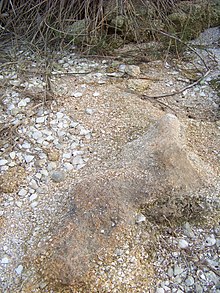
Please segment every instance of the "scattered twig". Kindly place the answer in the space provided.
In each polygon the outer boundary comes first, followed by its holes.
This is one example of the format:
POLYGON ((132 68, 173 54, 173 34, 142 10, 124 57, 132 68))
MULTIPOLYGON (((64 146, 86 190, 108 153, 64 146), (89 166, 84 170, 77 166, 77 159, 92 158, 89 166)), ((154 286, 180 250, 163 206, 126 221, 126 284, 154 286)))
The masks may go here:
POLYGON ((154 77, 143 76, 139 76, 141 77, 129 77, 129 79, 134 79, 149 80, 156 81, 160 81, 163 79, 154 77))
POLYGON ((152 102, 158 101, 156 102, 163 106, 167 108, 168 108, 175 113, 177 112, 170 106, 163 102, 159 100, 154 99, 150 97, 144 95, 133 91, 134 90, 129 89, 125 89, 120 87, 117 87, 123 91, 127 92, 131 94, 133 94, 140 97, 142 99, 144 99, 142 100, 148 99, 152 102))
POLYGON ((0 64, 0 68, 2 68, 9 65, 17 64, 19 62, 17 61, 14 61, 10 62, 6 62, 2 64, 0 64))
MULTIPOLYGON (((175 113, 176 113, 176 112, 172 107, 165 103, 161 101, 156 99, 157 103, 158 103, 163 106, 167 108, 168 108, 175 113)), ((149 97, 148 99, 154 101, 156 100, 149 97)), ((145 100, 145 98, 142 98, 142 95, 141 98, 141 99, 145 100)))
POLYGON ((188 85, 189 86, 186 86, 179 90, 172 93, 169 93, 156 96, 149 96, 144 94, 143 96, 142 94, 142 99, 150 99, 148 98, 154 99, 158 99, 167 97, 172 96, 179 94, 180 94, 186 90, 191 88, 200 83, 210 72, 210 70, 208 70, 203 76, 193 83, 188 85))
POLYGON ((189 49, 197 55, 202 62, 206 69, 206 71, 203 76, 191 84, 179 90, 172 93, 169 93, 156 96, 150 96, 144 95, 143 94, 142 99, 150 99, 148 98, 155 99, 159 99, 161 98, 173 96, 181 93, 188 89, 192 88, 193 87, 202 81, 210 72, 210 70, 205 61, 199 53, 191 46, 177 37, 163 31, 154 29, 152 30, 168 37, 177 41, 183 44, 189 49))
POLYGON ((220 277, 220 272, 219 270, 212 267, 207 261, 208 260, 201 260, 195 263, 198 267, 202 267, 200 266, 204 267, 204 266, 211 270, 213 272, 218 276, 220 277))
POLYGON ((179 42, 186 46, 186 47, 196 54, 202 62, 208 72, 209 69, 205 61, 199 53, 191 46, 187 43, 183 41, 179 38, 175 36, 161 30, 158 30, 154 29, 152 30, 166 36, 179 42))
POLYGON ((86 72, 60 72, 52 73, 52 75, 79 75, 77 74, 81 75, 84 75, 92 73, 94 71, 90 71, 86 72))

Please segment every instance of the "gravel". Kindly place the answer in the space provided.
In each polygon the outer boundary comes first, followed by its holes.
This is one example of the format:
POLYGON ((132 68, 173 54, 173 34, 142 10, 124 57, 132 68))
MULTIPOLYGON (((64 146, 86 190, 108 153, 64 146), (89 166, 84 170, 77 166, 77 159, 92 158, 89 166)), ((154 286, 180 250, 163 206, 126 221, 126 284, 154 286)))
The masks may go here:
MULTIPOLYGON (((104 125, 100 125, 101 132, 97 133, 93 130, 97 114, 105 115, 105 109, 99 109, 95 103, 90 106, 86 99, 105 99, 106 109, 111 107, 101 86, 105 87, 108 80, 116 76, 116 80, 125 73, 130 76, 137 77, 141 74, 141 67, 134 65, 119 64, 118 70, 110 74, 106 71, 109 61, 99 62, 95 60, 78 58, 76 54, 63 53, 57 52, 55 68, 52 73, 53 90, 59 95, 68 96, 74 100, 76 111, 79 105, 84 105, 81 115, 88 117, 83 121, 74 117, 63 103, 54 100, 46 106, 33 99, 32 95, 26 97, 17 87, 32 91, 39 96, 46 85, 42 77, 30 77, 25 81, 15 72, 13 67, 4 69, 0 76, 0 81, 8 81, 8 88, 3 95, 0 119, 1 126, 5 133, 1 147, 0 174, 6 183, 10 184, 5 187, 0 204, 0 220, 3 230, 0 242, 0 272, 1 282, 0 287, 3 292, 20 292, 23 285, 28 281, 33 287, 28 292, 55 292, 47 288, 47 281, 39 280, 34 265, 26 260, 36 257, 36 248, 50 242, 51 230, 68 211, 70 185, 77 176, 82 176, 89 165, 91 156, 95 157, 99 147, 94 144, 94 140, 100 137, 103 145, 108 133, 104 125), (67 81, 59 78, 59 74, 68 72, 81 73, 88 73, 80 75, 81 84, 72 86, 71 80, 71 91, 66 85, 67 81), (96 82, 96 88, 88 89, 87 82, 96 82)), ((148 247, 150 236, 146 231, 149 223, 144 214, 139 212, 135 220, 137 226, 131 234, 130 240, 119 246, 111 262, 105 264, 102 260, 96 265, 95 278, 94 284, 99 288, 100 283, 107 292, 177 292, 220 292, 220 285, 219 272, 220 226, 218 222, 198 225, 186 222, 180 227, 173 229, 172 233, 165 233, 162 240, 157 242, 159 248, 155 251, 155 246, 148 247)), ((172 107, 187 109, 186 113, 187 119, 193 119, 201 125, 205 109, 214 115, 218 106, 217 95, 210 86, 210 82, 216 77, 217 71, 213 70, 210 76, 206 77, 202 83, 184 92, 184 99, 177 97, 172 107)), ((204 41, 220 63, 220 52, 216 44, 217 29, 210 29, 200 36, 199 42, 204 41), (210 48, 209 39, 213 41, 210 48), (212 38, 207 37, 211 32, 212 38)), ((24 50, 18 53, 22 61, 28 60, 34 69, 37 65, 31 61, 36 59, 32 52, 24 50)), ((180 81, 174 79, 165 81, 163 88, 172 88, 176 84, 185 86, 187 79, 180 81)), ((173 69, 167 63, 167 70, 171 71, 173 77, 183 78, 179 70, 173 69)), ((112 123, 111 116, 107 120, 106 124, 112 123)), ((153 230, 159 233, 156 225, 153 230)), ((207 124, 214 123, 212 118, 207 124)), ((104 151, 106 158, 110 154, 104 151)), ((111 129, 118 131, 110 125, 111 129)), ((43 61, 38 66, 44 65, 43 61)))
POLYGON ((186 249, 188 246, 189 245, 187 241, 183 239, 180 239, 178 244, 179 248, 184 249, 186 249))
POLYGON ((53 172, 52 171, 51 178, 53 181, 59 183, 57 182, 61 182, 65 180, 66 175, 64 171, 60 170, 57 170, 53 172))

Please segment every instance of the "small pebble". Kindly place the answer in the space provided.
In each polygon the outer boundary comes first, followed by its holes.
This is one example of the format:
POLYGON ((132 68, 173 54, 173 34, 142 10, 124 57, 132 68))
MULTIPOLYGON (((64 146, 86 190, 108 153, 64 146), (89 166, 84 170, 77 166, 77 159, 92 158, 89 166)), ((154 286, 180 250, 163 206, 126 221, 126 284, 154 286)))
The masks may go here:
POLYGON ((48 141, 53 141, 54 139, 55 138, 51 135, 48 136, 44 139, 48 141))
POLYGON ((87 108, 85 111, 86 114, 91 115, 94 113, 94 110, 90 108, 87 108))
POLYGON ((170 288, 168 286, 164 285, 163 288, 165 291, 165 292, 169 292, 170 290, 170 288))
POLYGON ((21 81, 17 80, 10 80, 10 84, 15 86, 19 86, 21 83, 21 81))
POLYGON ((70 127, 73 128, 74 128, 80 124, 77 122, 72 121, 70 124, 70 127))
POLYGON ((16 116, 20 111, 20 109, 18 108, 15 108, 11 109, 11 114, 12 116, 16 116))
POLYGON ((136 77, 140 75, 141 71, 140 72, 140 67, 135 65, 126 65, 124 69, 125 73, 126 73, 131 76, 134 77, 136 77))
POLYGON ((59 137, 65 136, 66 134, 66 132, 64 131, 58 131, 57 134, 59 137))
POLYGON ((21 265, 19 265, 15 270, 15 271, 18 275, 22 275, 21 274, 23 270, 23 266, 21 265))
POLYGON ((47 168, 48 171, 51 171, 57 168, 57 163, 55 162, 49 162, 47 168))
POLYGON ((85 164, 80 164, 76 166, 76 170, 79 170, 85 166, 85 164))
POLYGON ((29 197, 30 202, 31 201, 32 201, 36 199, 37 199, 38 195, 35 193, 33 194, 29 197))
POLYGON ((173 272, 174 274, 173 269, 174 268, 169 267, 167 273, 170 278, 173 277, 173 272))
POLYGON ((137 224, 143 222, 147 221, 146 220, 146 217, 142 214, 138 214, 136 217, 136 222, 137 224))
POLYGON ((74 156, 83 155, 84 153, 84 151, 79 150, 81 151, 77 150, 76 150, 72 152, 73 157, 74 156))
POLYGON ((9 166, 4 165, 6 166, 1 166, 1 171, 7 171, 9 168, 9 166))
POLYGON ((55 170, 57 171, 53 171, 51 175, 51 178, 53 181, 58 183, 64 181, 66 176, 65 172, 61 170, 55 170))
POLYGON ((40 289, 44 289, 48 284, 45 282, 41 282, 39 285, 40 289))
POLYGON ((214 235, 213 234, 211 235, 210 236, 206 238, 205 242, 205 246, 209 246, 208 247, 212 246, 216 244, 216 240, 214 235))
POLYGON ((32 155, 25 155, 24 158, 26 162, 27 163, 31 162, 34 158, 34 156, 32 155))
POLYGON ((9 155, 12 160, 14 160, 16 155, 16 153, 14 151, 9 154, 9 155))
POLYGON ((70 159, 72 155, 72 153, 70 151, 69 153, 65 153, 63 154, 63 158, 68 159, 70 159))
POLYGON ((56 113, 57 119, 59 119, 63 118, 64 114, 62 112, 58 112, 56 113))
POLYGON ((47 153, 48 159, 50 161, 58 161, 60 157, 60 155, 59 151, 54 149, 53 151, 53 149, 51 150, 47 153))
POLYGON ((203 290, 203 286, 197 283, 195 286, 195 292, 198 293, 203 293, 204 291, 203 290))
POLYGON ((44 143, 45 139, 46 138, 41 137, 37 139, 37 143, 41 145, 44 143))
POLYGON ((165 293, 165 290, 163 288, 159 287, 156 289, 156 293, 165 293))
POLYGON ((81 128, 80 133, 80 135, 88 135, 90 132, 90 130, 87 130, 83 128, 81 128))
POLYGON ((30 143, 26 142, 24 142, 21 146, 23 147, 21 148, 29 149, 31 147, 30 143))
POLYGON ((11 162, 7 165, 10 167, 12 167, 16 166, 16 162, 11 162))
POLYGON ((47 177, 49 174, 47 170, 46 169, 42 169, 41 171, 40 169, 40 173, 44 176, 47 177))
POLYGON ((37 140, 42 137, 42 133, 40 131, 36 131, 32 133, 32 137, 36 140, 37 140))
POLYGON ((38 168, 42 168, 45 164, 45 159, 37 159, 35 162, 35 166, 38 168))
POLYGON ((0 166, 3 166, 7 164, 9 162, 7 160, 3 159, 1 159, 0 162, 0 166))
POLYGON ((4 264, 8 264, 9 263, 9 259, 7 257, 3 257, 5 258, 2 258, 1 263, 4 264))
POLYGON ((36 178, 40 180, 42 176, 42 174, 38 172, 38 173, 35 174, 36 178))
POLYGON ((122 256, 124 252, 122 249, 116 248, 115 253, 116 256, 122 256))
POLYGON ((38 202, 37 201, 33 201, 30 205, 33 209, 38 205, 38 202))
POLYGON ((125 71, 126 65, 124 64, 120 64, 118 69, 120 73, 121 72, 124 73, 125 71))
POLYGON ((37 182, 33 179, 32 179, 29 184, 29 186, 35 190, 39 187, 38 186, 37 182))
POLYGON ((180 239, 178 244, 179 248, 184 249, 186 249, 189 245, 187 241, 183 239, 180 239))
POLYGON ((185 280, 185 284, 188 286, 192 286, 194 283, 194 278, 191 276, 190 276, 185 280))
POLYGON ((64 168, 69 171, 73 170, 73 168, 74 168, 72 164, 67 162, 67 163, 64 164, 64 168))
POLYGON ((187 221, 183 226, 184 234, 189 237, 192 238, 195 236, 195 235, 189 223, 187 221))
POLYGON ((63 68, 68 68, 69 66, 69 64, 68 63, 64 63, 63 66, 63 68))
POLYGON ((46 119, 46 117, 37 117, 35 121, 37 122, 35 123, 44 123, 46 119))
POLYGON ((94 91, 93 96, 96 97, 100 96, 100 93, 99 92, 95 92, 94 91))
POLYGON ((73 93, 73 95, 75 98, 82 97, 83 94, 80 92, 75 92, 77 93, 73 93))
POLYGON ((22 100, 18 103, 18 107, 26 107, 27 103, 28 102, 24 99, 22 100))
POLYGON ((22 206, 22 202, 20 201, 15 201, 16 207, 17 205, 20 209, 22 206))
POLYGON ((177 265, 175 265, 174 268, 174 276, 176 276, 182 274, 184 271, 184 269, 177 265))
POLYGON ((174 280, 174 282, 178 284, 182 283, 182 278, 180 276, 176 276, 174 280))
POLYGON ((216 236, 220 236, 220 225, 216 225, 214 228, 214 232, 216 236))
POLYGON ((22 188, 18 193, 18 195, 22 197, 26 195, 27 195, 27 190, 22 188))
POLYGON ((72 163, 74 165, 80 165, 84 164, 84 162, 81 156, 77 156, 73 158, 72 163))

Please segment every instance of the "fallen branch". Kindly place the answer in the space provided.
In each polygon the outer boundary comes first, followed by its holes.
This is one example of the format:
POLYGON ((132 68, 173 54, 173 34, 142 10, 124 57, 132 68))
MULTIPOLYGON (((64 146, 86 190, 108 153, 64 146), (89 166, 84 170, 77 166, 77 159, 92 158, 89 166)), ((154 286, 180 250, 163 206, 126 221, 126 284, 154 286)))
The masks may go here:
POLYGON ((186 90, 191 88, 193 87, 202 81, 210 72, 210 70, 205 61, 199 53, 191 46, 177 37, 169 34, 160 30, 152 29, 149 30, 154 31, 166 36, 177 41, 178 41, 184 45, 197 55, 202 62, 206 69, 206 71, 203 76, 191 84, 179 90, 172 93, 169 93, 156 96, 150 96, 144 95, 143 94, 142 99, 150 99, 148 98, 154 99, 158 99, 175 95, 180 94, 186 90))
POLYGON ((148 98, 154 99, 158 99, 167 97, 172 96, 179 94, 180 94, 186 90, 191 88, 200 83, 210 72, 210 70, 208 70, 203 76, 193 83, 188 85, 189 86, 186 86, 179 90, 172 93, 169 93, 156 96, 148 96, 144 94, 143 96, 142 94, 142 99, 150 99, 148 98))
MULTIPOLYGON (((158 103, 162 106, 166 107, 167 108, 168 108, 175 113, 177 112, 170 106, 163 102, 159 100, 156 100, 157 102, 158 103)), ((144 97, 143 99, 141 95, 141 99, 146 100, 144 99, 149 99, 151 101, 155 101, 155 99, 151 98, 152 97, 146 98, 144 97)))
POLYGON ((93 71, 90 71, 86 72, 53 72, 50 74, 55 75, 84 75, 89 74, 95 72, 93 71))
POLYGON ((183 44, 184 45, 197 55, 204 65, 207 71, 208 71, 209 68, 208 67, 204 59, 194 48, 187 43, 183 41, 179 38, 175 36, 160 30, 152 30, 155 31, 170 38, 175 40, 183 44))

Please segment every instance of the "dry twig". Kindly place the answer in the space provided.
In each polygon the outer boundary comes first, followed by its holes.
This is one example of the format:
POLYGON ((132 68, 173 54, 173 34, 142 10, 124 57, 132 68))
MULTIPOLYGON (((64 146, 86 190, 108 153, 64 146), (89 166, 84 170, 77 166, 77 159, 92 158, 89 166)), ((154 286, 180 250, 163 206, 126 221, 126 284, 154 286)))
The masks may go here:
POLYGON ((142 99, 158 99, 172 96, 183 93, 184 91, 193 87, 201 82, 210 72, 210 70, 208 70, 203 76, 193 83, 188 85, 189 86, 186 86, 179 90, 172 93, 169 93, 156 96, 149 96, 144 94, 143 96, 142 94, 142 99))

